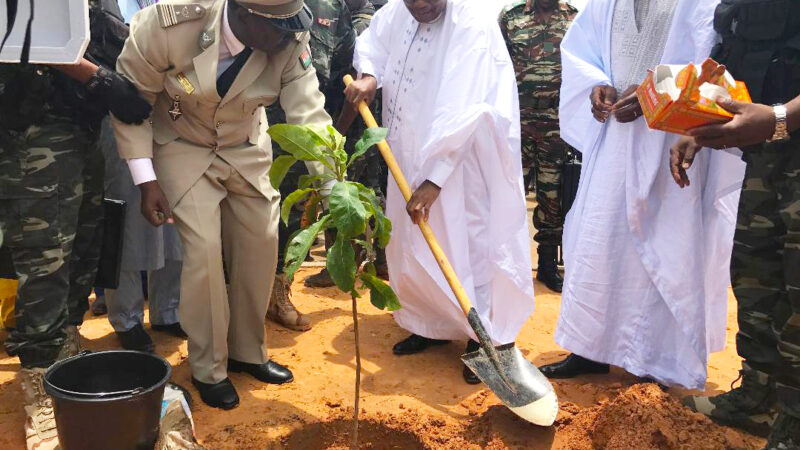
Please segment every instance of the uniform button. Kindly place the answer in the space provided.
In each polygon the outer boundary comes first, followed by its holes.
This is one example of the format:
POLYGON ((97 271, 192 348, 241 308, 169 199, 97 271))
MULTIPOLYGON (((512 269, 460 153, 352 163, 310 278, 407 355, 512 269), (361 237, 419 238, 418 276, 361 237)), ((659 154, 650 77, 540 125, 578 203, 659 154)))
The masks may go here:
POLYGON ((219 122, 216 122, 215 126, 218 130, 220 127, 223 123, 222 121, 217 121, 219 122))
POLYGON ((217 151, 219 147, 218 148, 218 144, 214 144, 212 147, 212 150, 216 152, 217 151))

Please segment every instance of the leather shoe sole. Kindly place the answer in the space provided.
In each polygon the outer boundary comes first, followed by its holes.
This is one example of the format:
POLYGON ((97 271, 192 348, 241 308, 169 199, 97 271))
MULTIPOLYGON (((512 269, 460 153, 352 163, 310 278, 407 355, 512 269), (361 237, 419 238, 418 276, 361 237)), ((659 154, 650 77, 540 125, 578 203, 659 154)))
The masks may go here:
POLYGON ((467 384, 474 385, 480 384, 481 382, 480 378, 470 369, 465 365, 462 374, 464 379, 467 384))

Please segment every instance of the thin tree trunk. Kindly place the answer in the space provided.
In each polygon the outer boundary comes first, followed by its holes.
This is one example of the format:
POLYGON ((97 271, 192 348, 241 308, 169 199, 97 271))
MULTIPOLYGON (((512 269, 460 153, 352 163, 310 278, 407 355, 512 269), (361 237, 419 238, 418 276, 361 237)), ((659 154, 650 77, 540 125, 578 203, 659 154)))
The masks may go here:
POLYGON ((353 431, 351 447, 353 449, 358 449, 359 408, 361 377, 361 365, 360 344, 358 323, 357 300, 355 296, 351 296, 352 302, 352 309, 354 328, 355 342, 356 364, 355 398, 354 401, 353 426, 353 431))

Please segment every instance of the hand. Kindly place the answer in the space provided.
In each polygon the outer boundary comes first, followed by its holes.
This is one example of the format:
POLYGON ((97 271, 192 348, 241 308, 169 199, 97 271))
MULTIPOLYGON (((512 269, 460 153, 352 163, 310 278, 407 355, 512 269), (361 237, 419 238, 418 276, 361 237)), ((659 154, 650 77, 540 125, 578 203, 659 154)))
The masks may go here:
POLYGON ((171 209, 165 195, 157 181, 149 181, 139 185, 141 196, 141 211, 143 215, 152 225, 157 227, 165 224, 174 224, 171 209))
POLYGON ((440 194, 441 188, 427 179, 413 194, 407 205, 407 212, 411 218, 413 223, 418 225, 422 221, 428 221, 431 207, 440 194))
POLYGON ((632 122, 642 115, 642 110, 636 92, 637 86, 631 86, 620 95, 622 98, 615 103, 612 107, 612 111, 616 119, 620 123, 627 123, 632 122))
POLYGON ((723 149, 731 147, 744 147, 762 143, 768 140, 774 135, 776 126, 776 118, 772 107, 761 104, 742 103, 737 101, 719 98, 716 102, 724 109, 734 114, 733 119, 726 123, 703 126, 690 130, 689 134, 694 137, 699 145, 716 149, 723 149))
POLYGON ((100 67, 86 86, 90 94, 101 96, 105 99, 107 106, 117 119, 128 124, 140 124, 149 117, 152 108, 150 104, 140 96, 139 92, 133 84, 121 74, 100 67))
POLYGON ((690 181, 686 172, 691 166, 694 160, 695 156, 703 147, 696 142, 695 138, 688 136, 683 136, 670 148, 670 171, 675 182, 682 188, 690 185, 690 181))
POLYGON ((348 102, 355 107, 363 100, 368 104, 370 104, 376 95, 377 85, 377 79, 371 75, 365 74, 362 78, 354 81, 344 89, 345 96, 348 102))
POLYGON ((592 113, 596 120, 604 124, 612 110, 612 106, 616 103, 617 96, 616 91, 612 86, 604 85, 598 85, 593 88, 590 97, 592 108, 592 113))

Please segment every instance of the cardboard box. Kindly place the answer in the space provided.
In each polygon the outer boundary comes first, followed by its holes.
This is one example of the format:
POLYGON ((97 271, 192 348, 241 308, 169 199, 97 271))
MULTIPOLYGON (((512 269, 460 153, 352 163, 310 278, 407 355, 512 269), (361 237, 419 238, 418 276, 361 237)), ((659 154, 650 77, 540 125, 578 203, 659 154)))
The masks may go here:
POLYGON ((722 96, 742 102, 751 103, 751 98, 744 83, 735 81, 722 65, 711 59, 707 59, 699 69, 693 64, 683 65, 660 65, 649 71, 647 77, 637 90, 637 94, 644 116, 650 128, 678 134, 687 134, 688 130, 699 126, 727 122, 734 116, 719 106, 715 100, 722 96))

